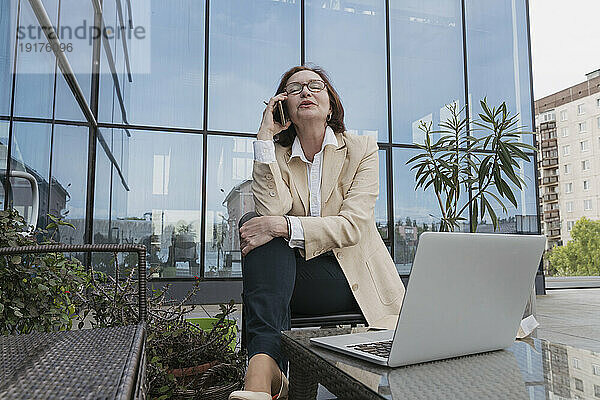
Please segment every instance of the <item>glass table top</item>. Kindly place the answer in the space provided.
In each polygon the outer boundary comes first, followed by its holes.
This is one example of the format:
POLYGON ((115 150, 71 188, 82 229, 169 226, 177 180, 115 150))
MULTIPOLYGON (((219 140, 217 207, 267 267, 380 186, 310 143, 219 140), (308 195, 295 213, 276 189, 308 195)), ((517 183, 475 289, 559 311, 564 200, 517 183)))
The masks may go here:
POLYGON ((363 384, 384 399, 527 399, 531 400, 552 399, 600 399, 600 353, 538 339, 517 340, 509 349, 474 355, 395 368, 384 367, 309 344, 310 337, 350 333, 350 328, 336 329, 306 329, 283 332, 287 337, 300 344, 319 359, 332 365, 363 384))

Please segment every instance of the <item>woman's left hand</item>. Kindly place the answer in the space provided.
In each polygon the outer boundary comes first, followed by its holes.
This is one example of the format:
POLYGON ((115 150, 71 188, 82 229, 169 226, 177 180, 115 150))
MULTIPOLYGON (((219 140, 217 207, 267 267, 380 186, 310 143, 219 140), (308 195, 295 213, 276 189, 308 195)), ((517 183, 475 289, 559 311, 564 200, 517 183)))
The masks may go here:
POLYGON ((245 256, 253 249, 267 243, 274 238, 287 235, 287 223, 284 217, 280 216, 259 216, 250 219, 239 229, 241 242, 240 247, 243 256, 245 256))

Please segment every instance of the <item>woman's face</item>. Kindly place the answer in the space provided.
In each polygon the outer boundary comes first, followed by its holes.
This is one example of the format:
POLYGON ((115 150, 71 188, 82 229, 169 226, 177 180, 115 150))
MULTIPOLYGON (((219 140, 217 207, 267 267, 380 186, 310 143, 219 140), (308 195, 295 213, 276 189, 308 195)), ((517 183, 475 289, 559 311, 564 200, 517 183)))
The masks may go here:
MULTIPOLYGON (((330 104, 328 92, 326 87, 320 91, 315 93, 310 91, 305 84, 299 94, 289 94, 285 103, 287 108, 287 112, 289 117, 293 123, 297 124, 303 121, 315 120, 322 121, 324 125, 330 110, 330 104)), ((296 73, 291 76, 286 83, 286 88, 291 83, 307 83, 311 80, 322 80, 318 74, 309 70, 304 70, 296 73)))

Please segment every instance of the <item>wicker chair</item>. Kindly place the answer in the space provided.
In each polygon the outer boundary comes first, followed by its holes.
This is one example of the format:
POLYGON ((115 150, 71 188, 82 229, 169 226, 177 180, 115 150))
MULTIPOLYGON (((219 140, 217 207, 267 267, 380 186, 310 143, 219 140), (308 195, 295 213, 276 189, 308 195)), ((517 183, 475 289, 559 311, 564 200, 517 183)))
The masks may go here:
MULTIPOLYGON (((294 310, 292 310, 291 323, 291 328, 317 327, 322 328, 329 328, 341 325, 348 325, 355 326, 358 324, 367 324, 367 323, 362 313, 352 313, 334 314, 307 316, 294 314, 294 310)), ((246 348, 246 330, 244 325, 245 317, 245 310, 242 303, 242 321, 241 344, 242 349, 246 348)), ((238 225, 238 229, 247 221, 255 216, 259 215, 255 212, 248 212, 241 217, 238 225)), ((242 257, 242 272, 244 268, 244 257, 242 257)))

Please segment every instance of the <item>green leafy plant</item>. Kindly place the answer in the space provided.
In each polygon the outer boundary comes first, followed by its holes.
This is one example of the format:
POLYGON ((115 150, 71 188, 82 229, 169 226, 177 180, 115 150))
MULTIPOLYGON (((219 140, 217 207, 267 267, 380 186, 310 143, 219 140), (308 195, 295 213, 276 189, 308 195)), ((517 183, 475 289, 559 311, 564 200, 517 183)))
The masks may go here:
POLYGON ((490 108, 485 97, 480 103, 483 111, 476 120, 470 122, 474 125, 469 129, 469 121, 463 115, 464 107, 460 110, 455 102, 447 106, 451 116, 445 121, 440 122, 438 130, 432 130, 432 123, 420 122, 419 129, 425 133, 424 144, 415 143, 419 150, 418 154, 407 161, 415 172, 416 189, 426 190, 432 186, 440 212, 440 231, 453 231, 460 227, 460 223, 468 219, 463 214, 468 213, 471 231, 476 231, 479 218, 484 219, 488 214, 495 230, 498 225, 498 217, 494 209, 495 203, 507 214, 506 200, 516 208, 517 202, 513 187, 520 190, 525 186, 525 182, 518 172, 520 159, 528 163, 530 159, 525 150, 535 151, 534 147, 521 141, 521 135, 532 133, 521 131, 522 127, 518 125, 518 115, 511 115, 505 102, 499 106, 490 108), (434 142, 433 134, 439 134, 440 138, 434 142))
POLYGON ((584 217, 575 223, 571 231, 572 240, 565 245, 559 247, 555 247, 546 253, 546 258, 548 262, 548 269, 549 275, 568 276, 596 276, 600 275, 600 221, 593 221, 584 217))
MULTIPOLYGON (((79 260, 69 258, 60 252, 56 254, 40 254, 4 256, 0 257, 0 334, 18 334, 36 331, 54 331, 71 329, 77 309, 77 296, 84 292, 88 282, 88 275, 79 260)), ((37 244, 36 239, 37 234, 47 236, 48 231, 44 230, 31 231, 17 211, 11 209, 0 212, 0 247, 32 246, 37 244)), ((44 242, 51 243, 51 237, 44 242)), ((55 221, 55 227, 61 222, 55 221)))
MULTIPOLYGON (((90 272, 76 259, 60 253, 0 257, 0 334, 17 334, 38 331, 69 330, 76 321, 78 328, 111 327, 139 323, 137 271, 120 265, 117 253, 107 259, 107 266, 114 266, 115 276, 100 271, 90 272)), ((231 349, 231 324, 227 318, 236 311, 233 301, 226 305, 221 305, 221 313, 214 317, 219 319, 210 331, 203 331, 185 319, 195 307, 187 305, 198 292, 198 278, 184 299, 177 301, 168 300, 168 286, 153 290, 147 298, 148 317, 146 321, 148 366, 147 379, 150 398, 210 398, 219 387, 234 390, 242 386, 245 370, 245 354, 231 349), (204 374, 194 374, 192 378, 176 376, 175 371, 209 364, 204 374)), ((47 230, 30 231, 22 217, 14 210, 0 211, 0 247, 35 246, 41 236, 43 244, 51 244, 58 227, 71 225, 52 215, 47 230)))

